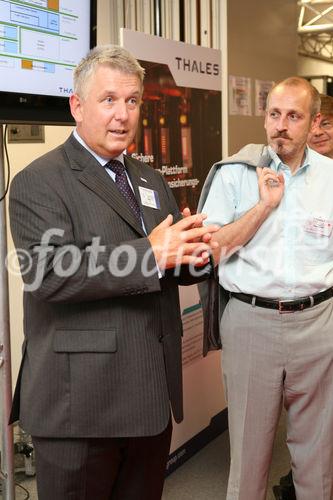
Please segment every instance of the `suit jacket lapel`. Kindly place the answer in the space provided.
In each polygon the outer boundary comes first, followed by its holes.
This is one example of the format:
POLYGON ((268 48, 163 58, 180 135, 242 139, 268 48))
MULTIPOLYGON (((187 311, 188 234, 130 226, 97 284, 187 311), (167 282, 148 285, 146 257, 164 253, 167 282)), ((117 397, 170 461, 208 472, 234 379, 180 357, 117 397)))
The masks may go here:
POLYGON ((120 217, 134 228, 141 236, 145 236, 143 229, 137 220, 131 209, 113 181, 105 170, 90 153, 71 136, 65 144, 65 148, 67 152, 71 165, 74 170, 81 170, 78 180, 91 190, 102 199, 117 212, 120 217))

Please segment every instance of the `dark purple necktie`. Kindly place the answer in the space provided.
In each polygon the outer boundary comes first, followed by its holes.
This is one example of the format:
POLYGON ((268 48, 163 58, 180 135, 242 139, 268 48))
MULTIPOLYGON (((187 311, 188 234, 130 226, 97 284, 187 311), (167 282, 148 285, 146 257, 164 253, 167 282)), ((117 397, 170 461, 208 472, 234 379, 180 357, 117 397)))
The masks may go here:
POLYGON ((132 210, 138 221, 142 226, 141 217, 141 213, 140 208, 134 193, 130 185, 126 174, 125 167, 119 160, 111 159, 104 167, 111 169, 115 174, 115 182, 118 189, 124 197, 132 210))

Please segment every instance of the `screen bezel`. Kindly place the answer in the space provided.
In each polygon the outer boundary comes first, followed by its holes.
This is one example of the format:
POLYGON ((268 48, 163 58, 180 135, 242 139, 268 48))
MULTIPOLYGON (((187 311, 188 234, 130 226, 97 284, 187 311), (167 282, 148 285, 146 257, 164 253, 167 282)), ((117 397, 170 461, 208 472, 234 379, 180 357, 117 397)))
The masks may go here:
MULTIPOLYGON (((37 94, 20 93, 0 91, 0 124, 9 123, 41 124, 52 125, 71 125, 75 123, 69 108, 68 97, 60 97, 37 94)), ((97 35, 97 0, 90 0, 90 49, 96 45, 97 35)))

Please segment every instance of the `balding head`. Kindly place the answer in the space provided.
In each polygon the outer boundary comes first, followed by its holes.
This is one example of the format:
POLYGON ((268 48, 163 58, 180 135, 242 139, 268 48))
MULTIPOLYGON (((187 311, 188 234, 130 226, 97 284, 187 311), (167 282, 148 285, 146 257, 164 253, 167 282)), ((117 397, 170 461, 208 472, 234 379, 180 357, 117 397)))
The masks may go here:
POLYGON ((300 91, 303 90, 308 93, 309 97, 310 114, 312 118, 319 112, 321 103, 320 99, 320 95, 316 88, 307 80, 301 77, 296 76, 292 76, 277 83, 272 87, 267 97, 266 108, 270 107, 269 106, 269 101, 273 93, 280 90, 282 87, 298 88, 300 91))

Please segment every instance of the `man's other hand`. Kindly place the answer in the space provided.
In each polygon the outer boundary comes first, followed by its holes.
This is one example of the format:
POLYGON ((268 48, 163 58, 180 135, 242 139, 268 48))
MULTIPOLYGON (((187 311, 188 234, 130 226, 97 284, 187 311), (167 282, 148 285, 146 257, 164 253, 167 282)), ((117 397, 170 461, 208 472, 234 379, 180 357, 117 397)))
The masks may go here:
POLYGON ((191 215, 186 209, 183 219, 174 224, 172 215, 170 214, 157 226, 153 230, 148 237, 153 250, 157 265, 162 270, 172 268, 184 264, 196 266, 203 266, 208 263, 211 252, 211 250, 217 246, 216 242, 211 242, 212 234, 221 228, 215 224, 204 226, 202 224, 206 216, 202 214, 191 215))

